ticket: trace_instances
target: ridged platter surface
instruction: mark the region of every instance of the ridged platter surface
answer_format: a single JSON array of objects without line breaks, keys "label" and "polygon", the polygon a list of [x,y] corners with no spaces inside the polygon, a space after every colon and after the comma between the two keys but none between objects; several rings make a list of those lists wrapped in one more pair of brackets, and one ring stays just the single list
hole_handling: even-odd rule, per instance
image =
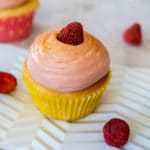
[{"label": "ridged platter surface", "polygon": [[[26,51],[20,48],[7,45],[0,45],[0,66],[0,70],[12,72],[17,78],[18,82],[18,86],[16,90],[10,94],[0,94],[0,149],[15,150],[84,150],[82,149],[91,150],[150,150],[150,77],[150,69],[134,68],[130,68],[122,66],[112,66],[113,74],[111,82],[108,88],[102,97],[100,103],[94,113],[85,118],[71,123],[63,122],[45,118],[35,107],[29,94],[22,82],[21,76],[22,64],[26,54]],[[123,148],[114,148],[106,145],[103,138],[102,129],[104,124],[110,119],[115,117],[119,117],[127,121],[131,129],[131,133],[129,141]]]}]

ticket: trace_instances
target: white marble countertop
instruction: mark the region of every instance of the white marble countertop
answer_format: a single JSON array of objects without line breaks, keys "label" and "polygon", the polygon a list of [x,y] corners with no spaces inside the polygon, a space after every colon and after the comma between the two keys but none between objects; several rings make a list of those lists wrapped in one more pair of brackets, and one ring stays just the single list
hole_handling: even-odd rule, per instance
[{"label": "white marble countertop", "polygon": [[[66,24],[72,21],[80,21],[84,26],[85,30],[91,33],[97,37],[103,42],[110,52],[111,62],[113,64],[125,65],[133,67],[150,67],[150,21],[149,17],[150,13],[150,0],[128,0],[124,1],[118,0],[75,0],[40,0],[41,6],[37,13],[35,17],[34,27],[30,36],[30,37],[22,41],[17,42],[12,44],[22,47],[27,49],[35,37],[39,34],[52,28],[61,26]],[[141,46],[134,46],[127,44],[123,41],[122,36],[123,30],[134,22],[139,22],[142,27],[143,38],[143,42]]]}]

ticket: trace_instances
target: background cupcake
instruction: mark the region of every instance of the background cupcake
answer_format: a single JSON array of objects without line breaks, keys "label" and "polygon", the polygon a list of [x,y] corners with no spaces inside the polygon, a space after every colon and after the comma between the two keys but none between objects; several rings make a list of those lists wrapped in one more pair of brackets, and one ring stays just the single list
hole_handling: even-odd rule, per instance
[{"label": "background cupcake", "polygon": [[35,11],[38,7],[39,5],[38,0],[0,0],[0,42],[10,42],[19,40],[28,36],[31,30]]},{"label": "background cupcake", "polygon": [[30,48],[26,59],[23,68],[23,79],[32,96],[35,103],[41,112],[50,117],[61,120],[65,120],[70,121],[74,120],[79,119],[93,112],[99,101],[99,98],[104,91],[107,86],[111,76],[111,72],[109,66],[110,61],[109,59],[109,55],[106,48],[104,47],[102,43],[90,34],[84,31],[82,26],[79,22],[74,22],[69,24],[65,28],[59,29],[55,29],[41,35],[34,41]]}]

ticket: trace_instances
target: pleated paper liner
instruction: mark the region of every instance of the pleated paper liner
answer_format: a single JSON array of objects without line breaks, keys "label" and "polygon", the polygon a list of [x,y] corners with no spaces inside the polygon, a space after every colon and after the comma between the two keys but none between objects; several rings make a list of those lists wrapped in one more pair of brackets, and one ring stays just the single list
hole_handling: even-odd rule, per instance
[{"label": "pleated paper liner", "polygon": [[21,16],[5,19],[0,19],[0,42],[11,42],[15,41],[20,40],[28,36],[29,35],[32,28],[33,18],[34,18],[34,14],[32,11],[32,13]]},{"label": "pleated paper liner", "polygon": [[38,0],[29,0],[28,2],[24,4],[14,8],[6,9],[1,9],[0,12],[0,42],[11,42],[15,41],[20,40],[28,36],[30,33],[32,27],[35,11],[37,8],[39,4],[38,5]]}]

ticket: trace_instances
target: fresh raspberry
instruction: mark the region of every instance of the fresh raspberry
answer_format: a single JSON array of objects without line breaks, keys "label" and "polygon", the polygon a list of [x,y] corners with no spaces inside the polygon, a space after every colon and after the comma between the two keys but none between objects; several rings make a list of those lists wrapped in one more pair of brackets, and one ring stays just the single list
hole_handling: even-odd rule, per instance
[{"label": "fresh raspberry", "polygon": [[73,22],[69,24],[63,28],[61,30],[58,34],[57,37],[58,40],[67,44],[76,45],[78,45],[82,43],[83,41],[83,29],[82,25],[78,22]]},{"label": "fresh raspberry", "polygon": [[6,72],[1,72],[0,70],[0,93],[7,93],[12,91],[15,90],[15,89],[17,85],[17,81],[15,77],[11,74]]},{"label": "fresh raspberry", "polygon": [[104,125],[103,130],[104,138],[106,143],[111,146],[120,147],[127,143],[129,136],[130,130],[128,125],[124,120],[116,118],[114,118],[110,120]]},{"label": "fresh raspberry", "polygon": [[141,27],[139,23],[136,23],[134,24],[128,28],[127,28],[123,34],[123,37],[126,42],[134,45],[140,45],[142,41],[142,38]]}]

